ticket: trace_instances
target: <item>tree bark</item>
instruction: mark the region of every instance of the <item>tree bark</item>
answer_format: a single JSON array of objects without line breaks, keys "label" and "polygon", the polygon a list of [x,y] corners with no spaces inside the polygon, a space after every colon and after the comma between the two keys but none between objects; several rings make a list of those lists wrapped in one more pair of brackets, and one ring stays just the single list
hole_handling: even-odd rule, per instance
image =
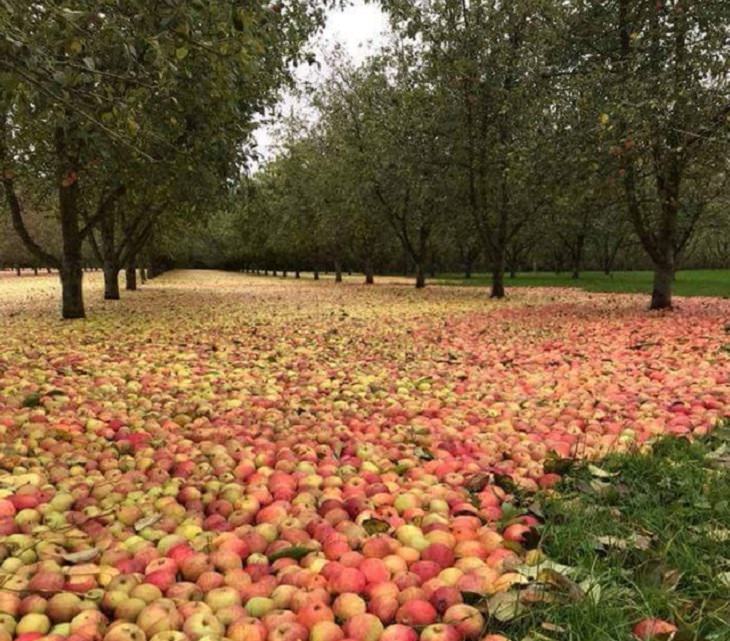
[{"label": "tree bark", "polygon": [[342,283],[343,279],[342,272],[342,268],[341,264],[339,260],[335,260],[335,282],[338,283]]},{"label": "tree bark", "polygon": [[296,270],[295,271],[295,279],[300,279],[301,277],[300,270],[298,269]]},{"label": "tree bark", "polygon": [[314,280],[317,281],[320,279],[320,275],[318,270],[314,270],[313,275]]},{"label": "tree bark", "polygon": [[79,185],[74,162],[67,154],[64,129],[58,129],[56,133],[56,151],[59,163],[57,173],[59,185],[59,212],[61,220],[61,233],[63,249],[60,272],[61,280],[61,316],[65,319],[85,318],[83,283],[84,274],[82,266],[82,239],[79,227]]},{"label": "tree bark", "polygon": [[464,275],[464,279],[471,279],[473,274],[474,259],[468,249],[466,251],[461,253],[465,254],[463,257]]},{"label": "tree bark", "polygon": [[147,271],[145,267],[141,267],[139,270],[140,280],[142,284],[146,283],[147,279]]},{"label": "tree bark", "polygon": [[119,268],[111,261],[105,261],[103,269],[104,285],[104,300],[120,300],[119,279]]},{"label": "tree bark", "polygon": [[136,260],[133,258],[129,258],[125,271],[125,286],[127,291],[137,291],[137,277]]},{"label": "tree bark", "polygon": [[416,262],[416,279],[415,288],[420,289],[425,288],[426,284],[426,280],[424,267],[421,261]]},{"label": "tree bark", "polygon": [[500,251],[495,258],[492,273],[492,283],[490,295],[490,298],[497,299],[501,299],[505,297],[504,279],[505,269],[505,258],[503,252]]},{"label": "tree bark", "polygon": [[15,272],[16,270],[16,274],[19,278],[21,275],[21,267],[17,266]]},{"label": "tree bark", "polygon": [[672,266],[668,265],[656,265],[654,273],[654,279],[651,304],[650,309],[655,310],[668,309],[672,309],[672,286],[674,279],[675,272]]},{"label": "tree bark", "polygon": [[573,248],[573,260],[572,279],[579,279],[582,262],[583,254],[584,253],[585,237],[583,234],[579,234],[575,241],[575,245]]},{"label": "tree bark", "polygon": [[85,314],[82,286],[83,274],[81,267],[72,260],[65,261],[59,273],[62,286],[62,317],[66,320],[84,318]]},{"label": "tree bark", "polygon": [[374,269],[372,260],[368,258],[365,263],[365,285],[374,285]]},{"label": "tree bark", "polygon": [[101,234],[101,253],[104,284],[104,300],[120,300],[120,295],[118,278],[120,267],[117,261],[115,242],[115,221],[114,216],[107,214],[101,221],[99,226]]}]

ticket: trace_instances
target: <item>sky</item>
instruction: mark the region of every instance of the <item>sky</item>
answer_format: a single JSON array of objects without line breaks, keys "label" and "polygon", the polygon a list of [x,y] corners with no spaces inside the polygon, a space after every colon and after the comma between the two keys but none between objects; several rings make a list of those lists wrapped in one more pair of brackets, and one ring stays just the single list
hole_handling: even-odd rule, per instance
[{"label": "sky", "polygon": [[[355,63],[362,62],[368,55],[376,50],[383,41],[388,29],[387,19],[378,6],[371,4],[366,4],[361,0],[354,0],[351,5],[342,10],[333,10],[328,17],[327,24],[323,32],[317,36],[314,46],[320,60],[326,51],[339,43]],[[267,158],[274,154],[272,132],[269,127],[261,126],[256,134],[259,153]],[[318,83],[326,71],[315,66],[311,67],[304,65],[297,70],[295,75],[299,83]],[[281,107],[285,112],[297,108],[297,101],[287,94],[282,100]]]}]

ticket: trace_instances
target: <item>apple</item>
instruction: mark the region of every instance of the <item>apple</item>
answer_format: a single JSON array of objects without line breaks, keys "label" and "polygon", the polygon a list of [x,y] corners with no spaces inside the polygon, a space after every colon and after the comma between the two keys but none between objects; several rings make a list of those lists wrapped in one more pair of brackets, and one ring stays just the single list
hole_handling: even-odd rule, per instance
[{"label": "apple", "polygon": [[267,641],[306,641],[309,637],[309,632],[306,627],[296,622],[283,622],[269,630],[267,637]]},{"label": "apple", "polygon": [[384,631],[384,627],[381,621],[373,614],[365,613],[363,614],[358,614],[347,620],[343,629],[345,636],[356,641],[379,641]]},{"label": "apple", "polygon": [[437,620],[438,614],[433,605],[424,599],[413,599],[406,602],[398,608],[396,615],[396,620],[399,624],[414,626],[426,626],[432,624]]},{"label": "apple", "polygon": [[301,608],[297,613],[297,621],[311,631],[314,625],[322,621],[327,621],[334,622],[335,616],[332,610],[323,603],[315,602]]},{"label": "apple", "polygon": [[676,634],[678,630],[677,626],[665,620],[654,618],[648,618],[640,621],[633,627],[632,632],[633,636],[641,641],[670,641]]},{"label": "apple", "polygon": [[114,609],[114,620],[120,620],[127,621],[132,623],[136,622],[138,617],[142,610],[146,607],[146,603],[142,599],[136,598],[127,598]]},{"label": "apple", "polygon": [[39,613],[27,613],[18,621],[15,632],[17,636],[27,633],[39,633],[43,635],[47,634],[51,627],[51,620],[45,614]]},{"label": "apple", "polygon": [[344,632],[341,627],[332,621],[323,620],[316,623],[311,627],[309,641],[342,641],[344,638]]},{"label": "apple", "polygon": [[261,618],[275,609],[275,604],[272,598],[261,596],[254,596],[245,603],[245,608],[250,617]]},{"label": "apple", "polygon": [[358,595],[353,593],[345,593],[339,595],[333,603],[332,608],[334,614],[337,620],[344,622],[356,616],[367,612],[367,605],[364,599]]},{"label": "apple", "polygon": [[241,605],[241,598],[237,590],[228,586],[222,586],[224,587],[215,588],[207,592],[205,596],[205,601],[212,609],[215,612],[226,607],[237,605]]},{"label": "apple", "polygon": [[108,628],[104,637],[104,641],[146,641],[146,637],[144,633],[139,627],[132,623],[128,622],[116,622]]},{"label": "apple", "polygon": [[484,617],[479,610],[472,606],[463,603],[453,605],[446,610],[443,615],[443,622],[453,626],[460,634],[465,639],[470,640],[479,638],[483,631],[485,623]]},{"label": "apple", "polygon": [[187,641],[187,636],[182,632],[169,630],[171,631],[166,631],[160,632],[151,637],[148,641]]},{"label": "apple", "polygon": [[232,641],[266,641],[268,631],[265,625],[258,619],[251,617],[244,617],[232,623],[228,627],[226,633],[226,637]]},{"label": "apple", "polygon": [[429,625],[423,629],[420,635],[420,641],[461,641],[462,635],[454,626],[442,623]]},{"label": "apple", "polygon": [[222,636],[225,631],[223,624],[210,612],[201,611],[193,614],[183,622],[183,631],[190,641],[197,641],[202,638],[208,636]]},{"label": "apple", "polygon": [[419,637],[418,633],[412,627],[400,624],[394,624],[385,628],[381,636],[381,641],[418,641]]},{"label": "apple", "polygon": [[173,631],[179,631],[182,627],[183,620],[176,607],[173,601],[168,599],[160,599],[143,607],[136,620],[137,625],[140,627],[148,638],[162,632]]}]

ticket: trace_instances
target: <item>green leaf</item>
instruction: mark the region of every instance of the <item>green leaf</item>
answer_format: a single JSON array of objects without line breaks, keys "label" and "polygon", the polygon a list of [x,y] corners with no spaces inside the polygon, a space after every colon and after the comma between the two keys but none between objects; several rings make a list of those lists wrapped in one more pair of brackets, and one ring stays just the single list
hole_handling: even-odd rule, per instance
[{"label": "green leaf", "polygon": [[461,593],[464,602],[468,605],[474,606],[480,603],[484,600],[484,596],[482,594],[474,592],[465,591]]},{"label": "green leaf", "polygon": [[177,60],[181,61],[185,59],[188,55],[189,51],[187,47],[179,47],[176,51],[176,56]]},{"label": "green leaf", "polygon": [[416,456],[417,456],[422,460],[430,461],[435,459],[434,455],[428,450],[422,447],[417,447],[414,452]]},{"label": "green leaf", "polygon": [[37,407],[41,405],[41,394],[36,392],[32,393],[25,397],[21,405],[26,408],[33,408]]},{"label": "green leaf", "polygon": [[372,535],[385,533],[391,530],[390,525],[385,521],[378,519],[374,518],[370,518],[363,522],[363,527],[368,535]]},{"label": "green leaf", "polygon": [[285,558],[289,558],[297,560],[300,560],[312,552],[312,549],[302,546],[291,546],[293,547],[286,548],[273,553],[268,558],[271,563],[279,559]]},{"label": "green leaf", "polygon": [[593,464],[588,464],[588,470],[594,477],[607,479],[618,476],[618,473],[612,473],[605,470]]}]

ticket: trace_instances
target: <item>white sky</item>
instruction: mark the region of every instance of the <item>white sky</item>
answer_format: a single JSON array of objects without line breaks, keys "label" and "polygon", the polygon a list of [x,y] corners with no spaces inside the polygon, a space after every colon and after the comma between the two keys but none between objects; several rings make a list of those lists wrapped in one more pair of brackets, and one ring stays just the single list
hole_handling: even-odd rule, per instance
[{"label": "white sky", "polygon": [[[365,4],[363,0],[353,0],[352,5],[342,10],[331,11],[325,30],[317,37],[314,47],[320,62],[324,53],[335,44],[340,44],[355,63],[361,62],[381,44],[388,29],[387,19],[378,6],[371,4]],[[274,152],[271,129],[263,125],[256,133],[259,153],[268,158]],[[315,66],[311,67],[304,65],[297,70],[295,75],[299,83],[317,83],[325,71]],[[286,111],[297,108],[297,102],[290,96],[286,96],[282,101],[282,108]]]}]

